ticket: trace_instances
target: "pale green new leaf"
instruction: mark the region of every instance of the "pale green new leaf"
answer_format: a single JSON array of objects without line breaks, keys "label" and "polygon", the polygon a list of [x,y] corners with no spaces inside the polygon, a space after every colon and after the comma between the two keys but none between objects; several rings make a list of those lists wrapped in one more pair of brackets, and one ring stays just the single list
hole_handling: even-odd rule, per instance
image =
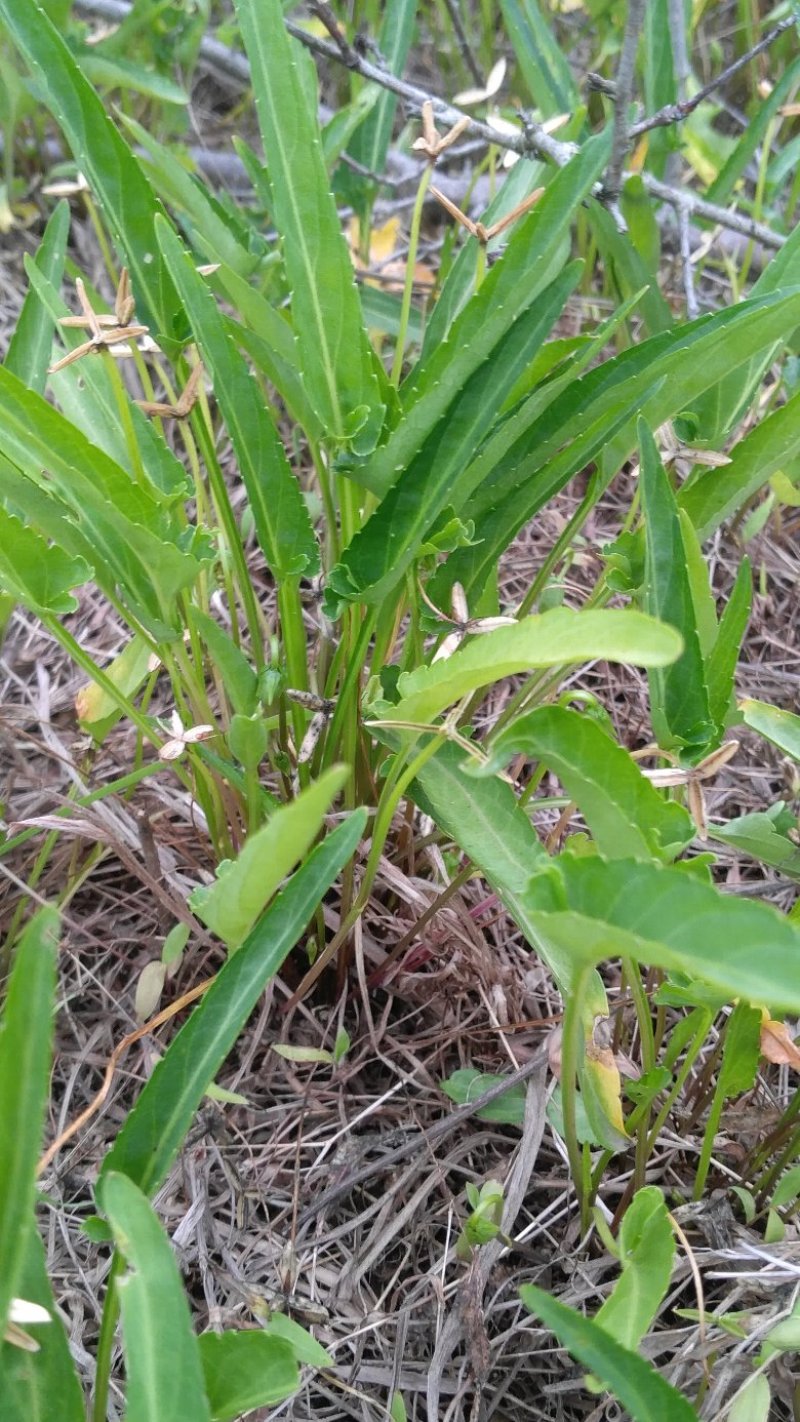
[{"label": "pale green new leaf", "polygon": [[156,221],[157,236],[169,270],[181,298],[212,381],[225,423],[231,438],[249,500],[261,549],[274,576],[279,580],[302,573],[314,573],[318,565],[318,553],[308,511],[261,392],[226,329],[225,322],[203,280],[167,222]]},{"label": "pale green new leaf", "polygon": [[56,958],[59,918],[54,908],[44,908],[33,917],[19,940],[7,988],[0,1032],[0,1340],[3,1335],[11,1298],[20,1295],[19,1279],[23,1270],[28,1236],[34,1217],[36,1163],[41,1149],[51,1063]]},{"label": "pale green new leaf", "polygon": [[252,928],[256,920],[293,866],[301,859],[318,834],[330,804],[347,779],[347,768],[335,765],[294,799],[277,809],[263,827],[248,837],[236,860],[224,862],[219,866],[214,884],[194,889],[189,899],[190,906],[200,919],[232,949],[237,948]]},{"label": "pale green new leaf", "polygon": [[270,978],[278,972],[322,898],[360,842],[366,820],[364,810],[353,813],[316,846],[254,928],[241,948],[229,957],[203,999],[171,1043],[146,1084],[103,1163],[102,1176],[117,1170],[131,1177],[148,1195],[157,1190],[170,1168],[205,1092],[216,1076]]},{"label": "pale green new leaf", "polygon": [[284,262],[291,291],[292,316],[308,393],[328,435],[342,441],[358,434],[358,443],[370,447],[378,436],[383,414],[350,258],[342,233],[323,158],[316,110],[309,102],[300,81],[293,45],[285,30],[280,0],[236,0],[236,10],[248,58],[272,193],[275,222],[282,236]]},{"label": "pale green new leaf", "polygon": [[656,1316],[669,1287],[675,1251],[674,1234],[661,1190],[653,1185],[639,1189],[625,1212],[619,1234],[621,1274],[608,1298],[595,1315],[594,1322],[625,1348],[635,1350],[647,1332]]},{"label": "pale green new leaf", "polygon": [[543,614],[525,618],[512,627],[501,628],[473,640],[446,659],[401,675],[398,682],[399,702],[391,711],[396,720],[430,722],[447,706],[493,681],[540,667],[562,665],[580,661],[602,659],[648,667],[668,665],[680,655],[682,643],[678,632],[637,611],[595,610],[585,611],[557,608]]},{"label": "pale green new leaf", "polygon": [[0,0],[0,18],[33,74],[37,89],[67,138],[77,164],[101,206],[113,236],[127,262],[141,317],[151,326],[168,353],[172,353],[183,338],[184,328],[179,301],[158,253],[153,226],[156,212],[163,211],[135,158],[115,128],[103,103],[82,73],[67,44],[35,0]]},{"label": "pale green new leaf", "polygon": [[591,1370],[625,1407],[635,1422],[698,1422],[697,1414],[686,1399],[672,1387],[639,1355],[616,1342],[595,1322],[559,1302],[535,1286],[525,1284],[519,1291],[525,1306],[545,1324],[584,1367]]},{"label": "pale green new leaf", "polygon": [[[765,811],[758,811],[742,815],[722,824],[710,823],[709,834],[712,839],[738,850],[796,880],[800,880],[800,848],[776,826],[776,820],[784,809],[783,801]],[[791,815],[792,829],[796,824],[796,818]]]},{"label": "pale green new leaf", "polygon": [[191,1422],[211,1422],[212,1415],[205,1389],[198,1340],[194,1334],[190,1309],[172,1247],[149,1201],[134,1182],[121,1173],[106,1172],[99,1190],[99,1203],[112,1228],[115,1242],[130,1269],[116,1283],[121,1308],[126,1369],[126,1422]]},{"label": "pale green new leaf", "polygon": [[501,768],[517,750],[542,761],[557,774],[568,793],[578,805],[601,853],[611,858],[671,859],[693,839],[696,830],[687,812],[675,802],[665,800],[642,773],[629,754],[612,740],[595,720],[567,707],[543,706],[518,719],[492,741],[489,762],[482,770],[482,775]]}]

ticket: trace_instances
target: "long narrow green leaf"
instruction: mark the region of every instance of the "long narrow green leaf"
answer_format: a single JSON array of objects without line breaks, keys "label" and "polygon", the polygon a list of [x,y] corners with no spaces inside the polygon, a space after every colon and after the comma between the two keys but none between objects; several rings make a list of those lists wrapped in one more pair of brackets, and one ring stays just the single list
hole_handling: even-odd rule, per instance
[{"label": "long narrow green leaf", "polygon": [[[659,289],[656,271],[649,270],[631,239],[630,233],[620,232],[612,214],[599,202],[592,200],[588,205],[588,215],[591,228],[597,242],[604,272],[612,280],[620,300],[628,299],[636,292],[646,289],[638,304],[649,336],[672,329],[674,319],[669,306]],[[648,195],[642,190],[640,201],[649,202]]]},{"label": "long narrow green leaf", "polygon": [[704,662],[687,568],[676,500],[660,458],[651,432],[644,421],[640,421],[641,485],[646,538],[644,608],[653,616],[677,629],[683,640],[683,653],[668,667],[651,668],[648,673],[653,727],[660,744],[666,748],[681,747],[690,756],[699,758],[705,751],[713,735]]},{"label": "long narrow green leaf", "polygon": [[8,986],[0,1034],[0,1335],[2,1339],[11,1299],[18,1294],[18,1283],[23,1267],[29,1230],[34,1214],[36,1161],[40,1153],[51,1063],[56,954],[59,922],[57,911],[46,907],[33,918],[19,941]]},{"label": "long narrow green leaf", "polygon": [[180,242],[166,222],[156,221],[156,232],[166,263],[178,291],[214,385],[216,396],[232,441],[249,500],[261,549],[274,576],[280,581],[292,576],[314,573],[318,566],[318,552],[307,508],[262,395],[245,362],[232,343],[214,299]]},{"label": "long narrow green leaf", "polygon": [[[482,589],[493,565],[525,522],[584,465],[586,451],[576,443],[594,425],[602,448],[602,422],[610,420],[609,405],[616,402],[635,404],[653,429],[685,408],[695,393],[747,360],[752,352],[769,346],[800,318],[800,293],[797,289],[735,306],[682,327],[680,343],[670,331],[631,348],[571,383],[543,412],[536,393],[491,436],[475,462],[480,477],[475,484],[476,492],[460,512],[481,529],[481,544],[453,553],[435,579],[430,593],[440,605],[446,605],[448,588],[458,580],[472,596]],[[630,454],[635,438],[635,420],[631,417],[623,424],[621,433],[607,437],[602,462],[604,478],[610,478]],[[568,457],[572,445],[581,450],[574,460]]]},{"label": "long narrow green leaf", "polygon": [[603,169],[608,157],[608,140],[602,134],[588,143],[552,180],[536,207],[516,227],[501,259],[496,262],[477,291],[460,312],[449,331],[448,340],[425,345],[423,357],[401,387],[404,416],[389,438],[364,465],[354,468],[351,476],[382,497],[386,494],[444,416],[455,395],[483,365],[520,316],[555,277],[567,258],[563,240],[580,204]]},{"label": "long narrow green leaf", "polygon": [[317,847],[261,919],[237,953],[229,958],[199,1006],[181,1029],[152,1074],[103,1163],[102,1177],[115,1170],[126,1174],[148,1194],[152,1194],[163,1181],[191,1123],[194,1113],[270,979],[279,969],[305,927],[320,900],[357,847],[365,825],[365,811],[355,811]]},{"label": "long narrow green leaf", "polygon": [[292,45],[284,27],[281,0],[236,0],[236,9],[250,66],[263,143],[271,182],[275,220],[284,242],[284,261],[291,290],[292,314],[308,392],[325,428],[334,439],[347,440],[358,434],[358,443],[368,449],[378,436],[383,414],[373,369],[371,351],[363,322],[352,266],[345,244],[322,155],[317,117],[302,88]]},{"label": "long narrow green leaf", "polygon": [[192,1327],[191,1312],[171,1245],[151,1205],[139,1188],[123,1174],[106,1172],[99,1191],[99,1202],[111,1225],[115,1240],[130,1269],[116,1283],[121,1306],[126,1372],[126,1422],[174,1422],[179,1416],[183,1422],[211,1422],[211,1410],[205,1391],[199,1344]]},{"label": "long narrow green leaf", "polygon": [[745,557],[739,567],[734,585],[721,618],[714,646],[706,660],[706,680],[708,688],[710,713],[715,726],[723,730],[732,707],[736,671],[742,642],[750,616],[752,600],[752,580],[749,559]]},{"label": "long narrow green leaf", "polygon": [[[3,453],[35,482],[44,484],[40,472],[47,469],[46,487],[58,493],[68,505],[74,503],[82,511],[85,486],[90,485],[103,500],[112,504],[119,515],[162,537],[172,533],[175,518],[153,497],[148,488],[137,484],[121,467],[39,394],[27,389],[6,367],[0,367],[0,427]],[[84,488],[75,491],[79,480]]]},{"label": "long narrow green leaf", "polygon": [[[4,363],[25,385],[42,395],[45,389],[54,329],[54,321],[33,289],[28,290],[11,339]],[[63,199],[53,211],[34,259],[36,267],[47,281],[59,287],[63,274],[70,221],[69,204]]]},{"label": "long narrow green leaf", "polygon": [[580,96],[566,55],[559,46],[553,33],[552,20],[547,21],[542,14],[537,0],[500,0],[505,27],[533,103],[542,113],[545,118],[572,111],[580,103]]},{"label": "long narrow green leaf", "polygon": [[[670,11],[669,0],[650,0],[645,9],[645,18],[642,42],[645,112],[654,113],[677,101],[678,93],[675,71],[675,53],[670,27]],[[668,153],[679,145],[674,125],[656,128],[648,134],[647,166],[657,177],[663,177]],[[682,24],[686,27],[686,8],[673,12],[680,16]],[[690,49],[689,35],[685,41]]]},{"label": "long narrow green leaf", "polygon": [[541,760],[556,772],[571,798],[576,801],[602,854],[612,858],[671,859],[695,837],[694,825],[685,810],[675,802],[666,801],[645,777],[629,754],[612,740],[595,720],[565,707],[543,706],[518,719],[492,741],[489,760],[481,772],[486,775],[501,768],[517,750]]},{"label": "long narrow green leaf", "polygon": [[686,1399],[672,1387],[639,1355],[615,1342],[599,1325],[558,1301],[535,1286],[525,1285],[519,1290],[525,1306],[556,1334],[560,1341],[584,1367],[590,1369],[616,1396],[636,1422],[698,1422],[697,1414]]},{"label": "long narrow green leaf", "polygon": [[[402,579],[432,526],[450,503],[452,489],[495,420],[497,412],[557,320],[580,275],[581,263],[573,263],[540,295],[539,300],[524,312],[451,402],[445,414],[374,513],[348,547],[340,564],[329,573],[328,588],[339,597],[377,603]],[[329,611],[336,612],[333,598],[329,599]]]},{"label": "long narrow green leaf", "polygon": [[183,214],[188,221],[192,238],[208,261],[224,263],[244,279],[251,275],[262,261],[268,250],[265,241],[260,244],[252,226],[241,219],[238,232],[222,217],[205,186],[177,161],[174,152],[156,140],[152,134],[129,115],[122,115],[122,120],[138,145],[145,149],[149,158],[140,160],[144,170],[152,176],[154,185],[171,208]]},{"label": "long narrow green leaf", "polygon": [[491,682],[536,668],[600,658],[646,666],[666,666],[680,656],[681,638],[675,630],[639,612],[627,610],[600,610],[578,611],[559,607],[546,613],[525,618],[512,627],[503,627],[473,640],[446,659],[401,675],[398,683],[399,703],[391,709],[393,717],[404,722],[430,721],[446,707]]},{"label": "long narrow green leaf", "polygon": [[128,265],[141,316],[151,325],[168,354],[174,352],[186,332],[180,306],[155,242],[154,217],[162,209],[142,171],[110,119],[104,105],[81,72],[66,43],[34,0],[0,0],[0,16],[12,39],[34,75],[38,91],[63,130],[79,168],[100,203],[113,236]]},{"label": "long narrow green leaf", "polygon": [[730,464],[720,468],[703,470],[697,478],[683,486],[678,495],[679,506],[688,513],[701,541],[711,537],[726,519],[733,517],[753,495],[766,486],[772,475],[781,470],[800,453],[800,390],[756,425],[732,450]]},{"label": "long narrow green leaf", "polygon": [[[440,344],[446,340],[453,322],[474,290],[478,257],[478,240],[470,236],[463,242],[448,271],[441,291],[425,322],[424,337],[419,358],[419,368],[423,367]],[[487,229],[509,213],[536,189],[553,181],[555,176],[546,164],[522,159],[512,169],[481,216],[481,220]],[[561,244],[552,257],[553,274],[569,257],[569,235],[563,233]],[[498,248],[507,244],[508,232],[502,232],[488,244],[488,253],[497,252]],[[404,383],[410,388],[415,380],[413,369]]]},{"label": "long narrow green leaf", "polygon": [[596,856],[580,859],[563,854],[558,861],[563,887],[563,906],[553,912],[553,891],[548,881],[543,910],[536,907],[542,881],[534,879],[523,899],[536,929],[580,963],[592,966],[612,957],[627,956],[645,964],[689,975],[723,991],[727,996],[789,1012],[800,1012],[800,931],[786,918],[766,904],[726,895],[678,866],[660,867],[634,860],[607,861]]},{"label": "long narrow green leaf", "polygon": [[[759,350],[688,404],[684,423],[688,439],[707,443],[718,448],[742,419],[761,386],[765,374],[781,350],[790,339],[797,322],[787,309],[787,320],[770,348]],[[752,289],[750,299],[754,300],[772,294],[789,293],[790,289],[800,287],[800,227],[795,226],[783,246],[772,258],[759,276]]]},{"label": "long narrow green leaf", "polygon": [[723,205],[729,201],[737,182],[764,139],[765,134],[780,108],[795,91],[800,73],[800,58],[794,60],[775,80],[766,98],[760,94],[745,128],[717,177],[707,190],[707,201]]},{"label": "long narrow green leaf", "polygon": [[[397,96],[388,90],[383,90],[376,104],[366,119],[358,128],[349,145],[350,155],[371,173],[383,173],[397,105]],[[402,74],[413,37],[417,5],[414,0],[394,0],[385,7],[377,42],[383,60],[389,72],[398,76]]]},{"label": "long narrow green leaf", "polygon": [[[209,541],[197,538],[190,553],[177,545],[182,530],[174,515],[143,486],[133,483],[127,473],[39,395],[26,389],[8,370],[0,366],[0,415],[3,451],[34,484],[58,498],[69,512],[62,530],[50,528],[46,531],[68,552],[91,561],[99,585],[112,597],[119,588],[136,614],[157,638],[172,636],[179,623],[175,607],[178,593],[194,584],[202,565],[212,555]],[[72,526],[78,537],[69,538]]]},{"label": "long narrow green leaf", "polygon": [[50,1322],[25,1328],[39,1345],[39,1351],[33,1354],[4,1342],[0,1331],[0,1390],[3,1422],[66,1422],[87,1422],[83,1395],[70,1352],[68,1340],[56,1307],[47,1272],[45,1252],[33,1217],[22,1229],[22,1257],[16,1287],[17,1296],[46,1310],[50,1316]]}]

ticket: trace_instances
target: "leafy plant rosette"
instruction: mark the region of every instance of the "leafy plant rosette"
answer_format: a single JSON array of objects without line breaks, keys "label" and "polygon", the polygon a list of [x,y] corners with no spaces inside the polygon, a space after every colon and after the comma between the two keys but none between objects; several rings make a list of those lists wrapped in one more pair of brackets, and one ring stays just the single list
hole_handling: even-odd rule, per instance
[{"label": "leafy plant rosette", "polygon": [[[335,206],[309,57],[287,33],[280,0],[236,0],[237,21],[249,60],[264,157],[238,147],[277,242],[243,209],[219,202],[131,118],[118,127],[58,30],[31,0],[0,0],[0,20],[62,130],[115,252],[115,309],[81,283],[77,317],[60,295],[70,229],[66,207],[55,208],[29,276],[26,306],[0,377],[0,588],[35,615],[86,674],[80,721],[98,747],[123,717],[137,734],[136,778],[173,774],[200,805],[218,867],[216,882],[193,893],[189,908],[226,945],[226,962],[143,1091],[104,1163],[97,1199],[116,1249],[103,1346],[120,1305],[129,1363],[130,1418],[166,1416],[178,1388],[188,1417],[224,1416],[277,1399],[310,1345],[273,1335],[274,1393],[242,1395],[219,1397],[216,1380],[261,1343],[194,1339],[172,1261],[150,1204],[202,1098],[268,978],[279,968],[341,874],[340,927],[317,951],[299,991],[306,991],[338,952],[346,954],[404,800],[426,814],[484,876],[555,979],[565,1004],[559,1122],[585,1213],[610,1154],[651,1137],[657,1091],[625,1117],[601,964],[621,958],[649,1072],[658,1065],[651,1010],[639,968],[655,969],[661,994],[701,1014],[735,1000],[747,1010],[800,1011],[798,926],[766,905],[719,892],[708,853],[686,856],[707,825],[701,785],[727,757],[734,673],[751,601],[746,563],[719,618],[701,545],[800,450],[798,395],[787,399],[737,441],[724,468],[699,469],[676,491],[656,433],[673,420],[699,443],[729,444],[800,319],[800,231],[790,235],[745,300],[681,323],[634,284],[606,322],[565,347],[555,328],[588,268],[571,257],[573,230],[589,221],[638,273],[630,236],[612,235],[597,190],[611,154],[611,129],[581,139],[562,166],[519,162],[503,209],[493,204],[452,263],[423,334],[412,322],[408,296],[378,302],[357,286]],[[608,719],[574,710],[567,671],[598,659],[647,670],[658,769],[648,772],[610,733]],[[626,526],[582,608],[559,605],[555,573],[612,479],[635,460],[641,474]],[[593,470],[577,512],[517,607],[500,610],[497,567],[521,529],[582,471]],[[529,817],[537,778],[520,797],[504,771],[520,755],[555,774],[586,828],[557,854],[546,851]],[[70,628],[85,585],[104,595],[125,635],[120,655],[102,667]],[[389,140],[385,94],[367,93],[353,129],[377,160]],[[22,1258],[18,1243],[5,1291],[44,1297],[37,1243]],[[516,683],[487,739],[476,732],[477,708],[508,677]],[[219,450],[229,441],[247,501],[239,516]],[[427,114],[423,153],[431,169],[447,141]],[[396,357],[388,375],[374,333],[395,333]],[[394,56],[400,66],[412,28],[405,9]],[[575,1349],[598,1374],[591,1329]],[[32,1215],[29,1157],[17,1207]],[[646,338],[625,344],[641,309]],[[487,261],[488,235],[503,237],[502,253]],[[168,1299],[171,1331],[153,1332]],[[553,105],[566,74],[552,69]]]}]

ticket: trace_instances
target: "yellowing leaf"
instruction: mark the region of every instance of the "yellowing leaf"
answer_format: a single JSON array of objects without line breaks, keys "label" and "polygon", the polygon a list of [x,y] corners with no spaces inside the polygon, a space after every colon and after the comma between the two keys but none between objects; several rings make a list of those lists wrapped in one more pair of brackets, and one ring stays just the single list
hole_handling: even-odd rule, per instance
[{"label": "yellowing leaf", "polygon": [[796,1070],[800,1070],[800,1049],[792,1037],[786,1024],[770,1019],[764,1014],[762,1021],[760,1042],[761,1054],[767,1061],[777,1064],[789,1066]]}]

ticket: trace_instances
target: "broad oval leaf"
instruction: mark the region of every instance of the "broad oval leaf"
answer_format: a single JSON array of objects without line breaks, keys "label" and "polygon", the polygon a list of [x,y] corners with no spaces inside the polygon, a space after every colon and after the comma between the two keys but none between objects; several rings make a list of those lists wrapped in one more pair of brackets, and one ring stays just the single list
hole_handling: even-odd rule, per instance
[{"label": "broad oval leaf", "polygon": [[691,818],[679,804],[665,799],[643,774],[628,753],[611,739],[595,720],[565,707],[540,707],[513,723],[492,741],[489,762],[479,773],[486,774],[498,769],[518,750],[541,760],[557,774],[571,798],[576,801],[602,854],[612,858],[671,859],[694,838],[695,830]]},{"label": "broad oval leaf", "polygon": [[800,931],[793,923],[766,904],[726,895],[678,867],[659,867],[639,861],[608,861],[595,857],[579,859],[563,854],[558,861],[564,891],[561,905],[553,911],[553,892],[548,882],[545,908],[537,908],[538,880],[534,880],[523,898],[534,927],[580,965],[598,964],[605,959],[626,956],[643,963],[686,974],[722,990],[728,998],[739,998],[786,1012],[800,1012]]},{"label": "broad oval leaf", "polygon": [[81,556],[73,557],[55,545],[50,545],[36,532],[0,507],[0,588],[14,596],[19,602],[41,616],[62,615],[75,611],[79,605],[71,590],[86,582],[93,572]]},{"label": "broad oval leaf", "polygon": [[392,708],[392,719],[428,723],[443,709],[468,694],[503,677],[538,668],[588,660],[602,659],[648,667],[668,665],[680,655],[682,642],[677,631],[637,611],[595,610],[581,611],[561,608],[526,618],[509,628],[503,628],[474,639],[448,659],[402,674],[398,681],[399,704]]},{"label": "broad oval leaf", "polygon": [[290,1343],[284,1339],[259,1330],[208,1332],[201,1335],[198,1341],[206,1389],[213,1422],[229,1422],[252,1409],[276,1405],[292,1395],[298,1388],[300,1380],[298,1365]]},{"label": "broad oval leaf", "polygon": [[624,1215],[619,1236],[621,1274],[610,1295],[596,1314],[594,1321],[623,1347],[636,1349],[650,1327],[667,1292],[670,1282],[675,1250],[674,1234],[661,1189],[654,1186],[647,1186],[637,1191]]}]

